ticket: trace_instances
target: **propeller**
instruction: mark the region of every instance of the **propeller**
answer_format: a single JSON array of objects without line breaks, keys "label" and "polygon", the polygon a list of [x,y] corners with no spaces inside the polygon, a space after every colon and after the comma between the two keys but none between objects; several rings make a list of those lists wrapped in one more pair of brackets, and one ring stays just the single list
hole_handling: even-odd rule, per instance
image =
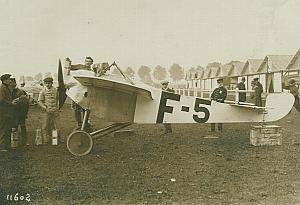
[{"label": "propeller", "polygon": [[61,108],[64,104],[67,96],[66,93],[66,88],[64,83],[62,67],[60,58],[59,60],[58,71],[58,86],[59,102],[59,109],[61,109]]}]

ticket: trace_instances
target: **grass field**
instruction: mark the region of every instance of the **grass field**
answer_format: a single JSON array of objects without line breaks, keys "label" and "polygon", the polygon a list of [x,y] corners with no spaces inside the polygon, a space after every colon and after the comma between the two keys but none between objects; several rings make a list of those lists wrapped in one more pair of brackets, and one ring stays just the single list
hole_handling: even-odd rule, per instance
[{"label": "grass field", "polygon": [[[204,138],[208,135],[209,125],[201,124],[173,124],[174,135],[164,136],[162,125],[135,125],[129,126],[135,130],[135,134],[130,136],[116,136],[110,135],[96,141],[91,154],[83,157],[77,157],[70,155],[64,143],[57,146],[46,145],[40,146],[30,146],[5,153],[0,153],[0,204],[11,204],[6,195],[17,194],[29,197],[31,201],[20,203],[29,204],[173,204],[207,204],[211,205],[224,204],[300,204],[300,115],[293,110],[289,115],[280,121],[271,124],[281,125],[283,129],[283,146],[273,146],[253,147],[249,143],[250,124],[225,124],[223,133],[216,138]],[[60,126],[60,135],[66,138],[76,125],[71,111],[67,105],[61,113]],[[37,107],[31,107],[27,123],[30,142],[34,143],[34,130],[41,127],[41,110]],[[99,118],[91,116],[93,123],[97,125],[101,124]]]}]

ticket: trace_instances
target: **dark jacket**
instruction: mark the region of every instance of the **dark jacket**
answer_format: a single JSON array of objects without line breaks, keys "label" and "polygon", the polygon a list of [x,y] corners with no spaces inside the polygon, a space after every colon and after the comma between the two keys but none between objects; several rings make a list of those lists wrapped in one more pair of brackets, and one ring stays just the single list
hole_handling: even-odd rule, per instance
[{"label": "dark jacket", "polygon": [[[239,102],[245,102],[246,100],[246,93],[239,93]],[[245,84],[243,82],[239,82],[241,83],[238,83],[237,88],[240,90],[246,90]]]},{"label": "dark jacket", "polygon": [[263,87],[261,83],[257,82],[254,86],[254,99],[255,97],[254,101],[256,102],[254,102],[256,106],[262,106],[262,96],[261,96],[263,91]]},{"label": "dark jacket", "polygon": [[13,113],[14,105],[12,103],[13,98],[12,93],[7,85],[2,83],[0,86],[0,117],[8,117],[12,118],[13,117]]},{"label": "dark jacket", "polygon": [[27,93],[25,91],[18,88],[15,88],[12,93],[13,97],[13,99],[19,98],[20,99],[18,104],[15,106],[15,110],[14,110],[16,115],[20,117],[26,117],[28,113],[29,107],[29,99]]},{"label": "dark jacket", "polygon": [[211,99],[216,101],[219,102],[223,103],[225,100],[227,96],[227,92],[226,87],[225,89],[222,85],[222,87],[217,87],[219,88],[214,89],[213,93],[211,95]]}]

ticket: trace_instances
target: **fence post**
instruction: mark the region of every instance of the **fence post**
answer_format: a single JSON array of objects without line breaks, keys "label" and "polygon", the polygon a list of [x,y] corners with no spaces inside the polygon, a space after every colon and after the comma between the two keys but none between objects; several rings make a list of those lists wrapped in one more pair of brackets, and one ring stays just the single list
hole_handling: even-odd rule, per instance
[{"label": "fence post", "polygon": [[235,90],[235,104],[238,104],[239,100],[239,91],[237,87]]}]

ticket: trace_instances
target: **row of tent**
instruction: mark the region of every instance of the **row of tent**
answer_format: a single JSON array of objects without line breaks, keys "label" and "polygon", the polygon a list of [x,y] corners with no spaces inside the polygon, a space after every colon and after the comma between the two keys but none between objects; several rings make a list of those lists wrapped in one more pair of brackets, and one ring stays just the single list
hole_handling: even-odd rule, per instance
[{"label": "row of tent", "polygon": [[244,76],[246,80],[246,89],[251,89],[251,82],[253,78],[258,77],[263,86],[264,92],[282,92],[283,89],[282,86],[285,76],[295,76],[299,75],[300,71],[300,48],[295,55],[268,55],[263,59],[249,59],[245,62],[235,61],[222,65],[218,63],[212,63],[207,65],[206,68],[199,66],[196,68],[192,68],[186,72],[185,79],[186,82],[185,87],[188,88],[198,88],[204,90],[208,90],[213,89],[217,86],[216,79],[220,78],[224,78],[227,83],[228,89],[234,89],[236,85]]}]

